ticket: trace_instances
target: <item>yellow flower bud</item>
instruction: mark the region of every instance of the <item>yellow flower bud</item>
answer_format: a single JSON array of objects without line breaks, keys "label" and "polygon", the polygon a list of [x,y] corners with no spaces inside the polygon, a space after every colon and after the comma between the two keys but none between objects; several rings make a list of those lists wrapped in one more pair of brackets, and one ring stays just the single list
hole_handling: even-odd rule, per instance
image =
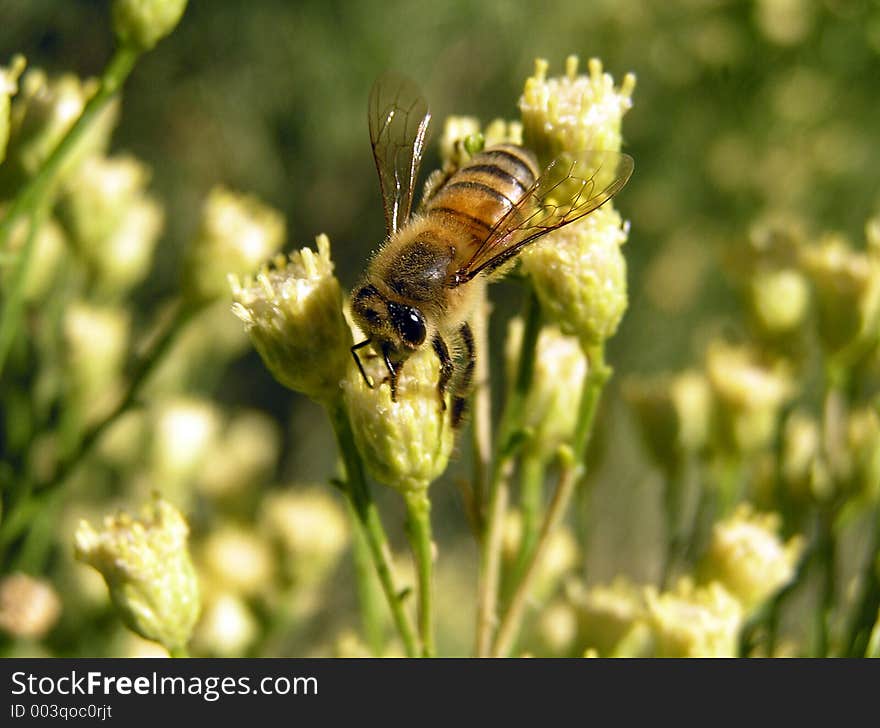
[{"label": "yellow flower bud", "polygon": [[133,157],[106,158],[95,156],[84,161],[68,182],[62,204],[63,219],[79,252],[103,286],[114,292],[123,292],[140,282],[149,271],[155,244],[162,229],[164,218],[161,206],[144,191],[150,176],[147,167]]},{"label": "yellow flower bud", "polygon": [[[94,93],[97,87],[95,80],[82,81],[70,73],[51,79],[41,69],[31,69],[22,78],[20,91],[12,103],[7,158],[0,170],[0,198],[8,195],[26,179],[34,175],[42,166],[81,114],[87,101]],[[118,115],[118,103],[114,102],[108,105],[79,141],[57,177],[62,179],[80,164],[83,159],[106,148],[110,133]]]},{"label": "yellow flower bud", "polygon": [[348,543],[349,537],[348,522],[345,513],[336,500],[322,487],[297,488],[274,492],[264,499],[259,518],[260,530],[278,543],[283,554],[281,561],[293,584],[316,585],[336,566]]},{"label": "yellow flower bud", "polygon": [[[539,334],[533,381],[523,408],[525,414],[524,425],[534,431],[528,446],[545,459],[553,457],[560,446],[569,443],[573,437],[576,424],[576,409],[571,403],[579,401],[589,364],[576,338],[563,335],[556,326],[544,326]],[[523,332],[523,319],[515,318],[510,323],[505,344],[508,381],[512,382],[516,371]]]},{"label": "yellow flower bud", "polygon": [[209,194],[203,207],[200,228],[187,254],[184,269],[184,288],[188,297],[195,301],[209,301],[226,295],[228,291],[228,276],[248,276],[279,251],[285,240],[285,223],[281,214],[251,196],[240,195],[217,186]]},{"label": "yellow flower bud", "polygon": [[197,475],[197,486],[201,492],[216,498],[252,490],[267,479],[275,467],[281,447],[281,432],[273,419],[258,411],[245,411],[234,416],[219,436],[212,441]]},{"label": "yellow flower bud", "polygon": [[356,444],[370,473],[376,480],[400,491],[424,490],[445,471],[454,442],[454,433],[449,416],[448,399],[446,411],[442,409],[437,389],[440,365],[437,357],[429,347],[424,347],[407,359],[398,379],[396,401],[392,401],[390,387],[381,383],[386,373],[381,358],[363,359],[368,375],[380,386],[370,389],[356,367],[350,366],[344,385],[344,394]]},{"label": "yellow flower bud", "polygon": [[187,547],[188,526],[183,516],[172,505],[157,496],[144,510],[142,518],[138,520],[125,513],[106,518],[101,532],[82,520],[75,536],[75,550],[77,558],[98,570],[106,581],[113,604],[128,627],[145,638],[159,642],[170,650],[182,649],[188,642],[200,609],[199,591],[195,572]]},{"label": "yellow flower bud", "polygon": [[757,272],[749,282],[749,301],[753,316],[762,331],[771,336],[789,332],[800,326],[805,318],[809,302],[809,290],[807,282],[801,273],[792,269]]},{"label": "yellow flower bud", "polygon": [[454,169],[461,166],[464,161],[470,156],[464,146],[466,140],[481,133],[481,124],[477,118],[465,116],[449,116],[445,120],[439,144],[442,163],[444,168]]},{"label": "yellow flower bud", "polygon": [[143,51],[152,49],[158,41],[171,33],[177,25],[187,5],[187,0],[114,0],[113,9],[113,25],[117,38],[122,45],[127,45]]},{"label": "yellow flower bud", "polygon": [[61,612],[61,602],[56,592],[48,582],[20,573],[12,573],[0,579],[0,628],[14,638],[33,639],[40,639],[54,626]]},{"label": "yellow flower bud", "polygon": [[519,104],[523,122],[523,134],[525,145],[535,151],[542,163],[547,164],[562,152],[574,152],[584,150],[619,151],[621,147],[621,119],[632,106],[631,96],[635,86],[635,76],[627,73],[621,86],[616,89],[610,75],[603,72],[601,61],[592,58],[588,65],[589,75],[578,75],[578,57],[570,56],[566,62],[566,75],[561,77],[547,78],[548,62],[542,59],[536,60],[534,75],[527,79]]},{"label": "yellow flower bud", "polygon": [[206,605],[193,637],[193,646],[200,653],[220,657],[241,657],[255,640],[258,634],[259,626],[252,612],[241,598],[231,593],[219,593],[211,598]]},{"label": "yellow flower bud", "polygon": [[880,259],[852,249],[843,238],[836,236],[826,236],[818,245],[804,250],[802,256],[803,265],[815,288],[817,296],[819,334],[826,351],[833,355],[870,337],[876,336],[876,330],[880,316]]},{"label": "yellow flower bud", "polygon": [[782,404],[792,396],[793,385],[786,367],[782,363],[765,364],[755,352],[745,347],[730,345],[721,341],[715,341],[709,346],[706,356],[706,374],[718,404],[715,410],[716,433],[722,446],[740,452],[750,452],[761,448],[771,440],[776,427],[778,414]]},{"label": "yellow flower bud", "polygon": [[[65,235],[60,225],[53,218],[48,218],[42,224],[36,233],[33,245],[32,258],[27,270],[23,292],[24,300],[28,302],[40,301],[47,293],[56,280],[58,267],[66,252]],[[31,224],[27,218],[23,216],[12,227],[8,245],[11,252],[20,251],[26,242]],[[3,284],[8,285],[8,280],[15,270],[13,266],[0,266],[0,275],[7,277]]]},{"label": "yellow flower bud", "polygon": [[846,430],[846,452],[849,467],[845,477],[837,480],[853,489],[855,493],[875,498],[880,490],[880,417],[874,407],[864,407],[853,411],[849,414]]},{"label": "yellow flower bud", "polygon": [[795,502],[804,503],[819,499],[823,499],[830,485],[829,473],[822,457],[822,444],[819,423],[809,415],[800,411],[795,411],[787,418],[783,432],[783,447],[781,469],[782,478],[789,495]]},{"label": "yellow flower bud", "polygon": [[653,634],[655,655],[659,657],[736,657],[738,648],[737,640],[743,619],[743,612],[739,601],[720,584],[714,582],[705,587],[695,587],[689,580],[682,579],[673,592],[658,593],[652,586],[645,590],[647,621]]},{"label": "yellow flower bud", "polygon": [[537,634],[542,644],[552,655],[565,656],[572,652],[578,632],[578,619],[577,612],[571,604],[564,600],[557,600],[552,603],[542,610],[539,616],[537,627]]},{"label": "yellow flower bud", "polygon": [[546,236],[539,242],[527,248],[521,255],[523,270],[529,275],[545,313],[560,326],[563,333],[576,336],[585,348],[604,342],[615,333],[628,304],[625,259],[620,248],[627,239],[628,229],[609,202],[593,213]]},{"label": "yellow flower bud", "polygon": [[172,490],[178,485],[195,476],[216,439],[220,428],[221,416],[215,404],[208,400],[185,397],[176,397],[159,403],[155,409],[152,459],[155,481],[163,484],[163,488]]},{"label": "yellow flower bud", "polygon": [[523,144],[522,136],[523,132],[522,122],[516,121],[509,121],[499,118],[493,120],[486,125],[482,133],[485,141],[485,146],[488,147],[504,143],[519,145]]},{"label": "yellow flower bud", "polygon": [[6,150],[10,134],[10,98],[18,92],[18,79],[25,67],[26,63],[25,58],[20,55],[15,55],[8,67],[0,67],[0,164],[5,160]]},{"label": "yellow flower bud", "polygon": [[100,307],[84,302],[74,302],[67,307],[64,318],[64,336],[67,347],[68,370],[73,381],[73,393],[77,403],[86,408],[87,417],[94,416],[110,403],[115,393],[112,386],[118,379],[122,371],[127,353],[130,329],[130,316],[126,310],[118,307]]},{"label": "yellow flower bud", "polygon": [[199,552],[200,572],[206,584],[218,589],[242,595],[253,595],[265,590],[271,582],[275,565],[271,550],[261,535],[234,525],[224,525],[211,532],[200,547]]},{"label": "yellow flower bud", "polygon": [[739,600],[746,614],[750,613],[788,583],[794,576],[797,562],[804,546],[802,537],[794,537],[784,544],[778,534],[782,522],[776,513],[763,514],[754,512],[750,505],[742,503],[730,517],[714,525],[709,547],[701,567],[701,576],[704,582],[717,581]]},{"label": "yellow flower bud", "polygon": [[233,312],[241,319],[264,363],[277,380],[291,389],[302,392],[322,403],[332,402],[340,396],[340,384],[352,363],[350,352],[353,337],[342,312],[342,294],[338,280],[333,274],[329,240],[323,235],[317,238],[317,253],[307,248],[291,254],[288,262],[280,255],[272,268],[264,268],[254,279],[247,279],[242,283],[230,278],[234,297]]}]

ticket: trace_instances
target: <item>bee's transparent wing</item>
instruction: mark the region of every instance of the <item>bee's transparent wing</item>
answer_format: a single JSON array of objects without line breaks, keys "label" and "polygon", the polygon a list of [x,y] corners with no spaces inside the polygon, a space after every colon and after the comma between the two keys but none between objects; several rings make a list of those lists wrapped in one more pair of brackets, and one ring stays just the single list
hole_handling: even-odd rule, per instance
[{"label": "bee's transparent wing", "polygon": [[428,106],[417,85],[410,79],[391,73],[386,73],[375,82],[370,93],[368,108],[370,138],[375,162],[379,177],[386,223],[386,230],[389,235],[397,231],[408,219],[411,211],[415,186],[424,149],[430,117]]},{"label": "bee's transparent wing", "polygon": [[543,236],[592,212],[610,199],[622,189],[632,174],[634,163],[630,156],[619,152],[597,151],[585,151],[558,157],[549,165],[533,185],[493,228],[468,261],[455,275],[450,285],[455,286],[469,281],[482,272],[491,271],[506,262],[528,245]]}]

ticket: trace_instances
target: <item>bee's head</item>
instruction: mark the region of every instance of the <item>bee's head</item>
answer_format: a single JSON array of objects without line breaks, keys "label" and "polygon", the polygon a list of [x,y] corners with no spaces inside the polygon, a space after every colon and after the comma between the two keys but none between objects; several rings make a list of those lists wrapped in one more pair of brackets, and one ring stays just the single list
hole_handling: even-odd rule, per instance
[{"label": "bee's head", "polygon": [[405,355],[418,349],[425,341],[427,334],[427,327],[425,317],[419,309],[410,305],[393,301],[384,296],[371,284],[362,284],[354,290],[352,297],[351,310],[357,324],[373,342],[377,349],[381,348]]}]

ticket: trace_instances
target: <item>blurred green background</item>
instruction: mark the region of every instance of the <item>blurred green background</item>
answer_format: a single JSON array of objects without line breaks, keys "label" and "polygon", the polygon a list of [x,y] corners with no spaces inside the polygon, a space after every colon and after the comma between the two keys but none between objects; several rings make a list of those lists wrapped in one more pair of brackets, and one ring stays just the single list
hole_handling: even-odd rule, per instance
[{"label": "blurred green background", "polygon": [[[638,76],[633,107],[623,122],[625,150],[637,160],[635,176],[615,204],[633,226],[626,246],[631,304],[608,357],[617,374],[604,408],[591,494],[578,513],[592,546],[587,578],[599,582],[621,572],[649,580],[657,567],[650,550],[658,535],[657,481],[646,463],[616,388],[627,374],[676,369],[698,360],[710,332],[736,326],[729,317],[738,304],[723,264],[759,217],[781,213],[795,215],[810,231],[841,230],[861,246],[864,222],[880,205],[880,3],[867,0],[765,0],[754,2],[613,0],[515,3],[498,0],[347,2],[192,0],[178,29],[140,62],[125,89],[121,118],[110,149],[134,153],[153,169],[152,189],[166,205],[167,221],[152,274],[136,293],[137,309],[146,317],[157,299],[176,290],[183,249],[197,227],[202,199],[217,182],[259,196],[287,216],[289,249],[310,243],[317,233],[328,233],[340,278],[348,288],[383,235],[383,218],[368,140],[365,107],[371,83],[386,68],[404,71],[420,83],[435,115],[435,142],[442,119],[450,113],[515,119],[517,98],[537,56],[550,60],[550,74],[561,74],[567,54],[599,58],[618,83],[629,70]],[[112,50],[108,3],[83,0],[0,0],[0,61],[19,52],[51,73],[69,70],[83,76],[99,74]],[[286,432],[278,480],[324,480],[335,466],[331,432],[317,406],[277,385],[253,353],[238,360],[204,392],[229,405],[263,408],[277,419]],[[471,578],[476,561],[453,480],[456,470],[434,486],[441,575],[452,568]],[[494,287],[496,344],[523,293],[517,284],[504,282]],[[440,646],[465,651],[471,636],[446,632]],[[433,146],[424,169],[439,159]],[[339,606],[351,605],[351,595],[340,594]],[[497,352],[492,367],[501,371]]]}]

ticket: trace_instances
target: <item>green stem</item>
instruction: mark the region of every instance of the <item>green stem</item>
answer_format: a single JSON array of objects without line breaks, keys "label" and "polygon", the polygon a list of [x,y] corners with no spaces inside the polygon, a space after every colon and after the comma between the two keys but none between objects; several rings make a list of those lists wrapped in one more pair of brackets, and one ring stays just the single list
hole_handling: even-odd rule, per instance
[{"label": "green stem", "polygon": [[184,646],[178,646],[180,647],[168,648],[170,658],[189,658],[189,654],[188,649]]},{"label": "green stem", "polygon": [[202,309],[198,304],[190,305],[179,303],[173,316],[136,365],[125,394],[109,414],[89,429],[70,453],[58,466],[53,476],[45,482],[36,484],[29,478],[23,478],[17,492],[12,494],[9,505],[0,528],[0,549],[4,549],[27,526],[33,508],[27,508],[30,500],[38,508],[48,499],[52,492],[64,484],[69,476],[90,453],[106,430],[136,402],[144,385],[183,327]]},{"label": "green stem", "polygon": [[572,495],[585,470],[584,461],[592,432],[599,401],[612,371],[604,362],[604,351],[601,345],[591,350],[588,355],[589,365],[579,407],[571,458],[563,467],[556,490],[547,510],[538,540],[521,581],[515,588],[510,604],[501,622],[492,652],[493,656],[504,656],[508,654],[518,634],[527,606],[530,592],[549,542],[551,535],[562,521]]},{"label": "green stem", "polygon": [[864,656],[870,658],[880,658],[880,609],[878,609],[875,623],[872,630]]},{"label": "green stem", "polygon": [[391,555],[386,534],[366,481],[362,462],[355,443],[348,415],[341,405],[328,408],[341,455],[346,468],[346,487],[345,492],[364,531],[378,576],[396,627],[404,644],[407,655],[413,657],[417,656],[417,642],[414,629],[404,609],[400,593],[395,587]]},{"label": "green stem", "polygon": [[433,552],[430,517],[430,502],[426,490],[405,493],[405,497],[408,515],[407,530],[418,574],[419,590],[419,628],[421,637],[423,657],[434,657],[436,653],[434,639],[433,610]]},{"label": "green stem", "polygon": [[30,217],[28,234],[23,247],[19,254],[10,282],[10,288],[3,301],[2,312],[0,312],[0,378],[4,369],[6,361],[14,343],[24,304],[24,293],[25,285],[29,272],[37,235],[46,217],[48,210],[48,204],[41,203],[32,210]]},{"label": "green stem", "polygon": [[0,251],[7,251],[9,238],[16,222],[22,214],[31,213],[31,228],[27,242],[19,254],[10,290],[3,302],[3,308],[0,314],[0,376],[3,371],[7,357],[13,343],[21,314],[24,282],[31,260],[36,232],[49,207],[48,197],[58,172],[69,157],[78,142],[120,88],[130,73],[141,52],[128,47],[118,48],[104,71],[97,90],[86,104],[81,115],[64,136],[35,175],[21,187],[0,224]]},{"label": "green stem", "polygon": [[510,578],[510,584],[518,584],[522,577],[539,537],[540,530],[543,513],[543,492],[545,477],[545,463],[543,458],[530,450],[523,455],[520,465],[520,479],[521,483],[520,506],[522,517],[522,536],[516,563]]},{"label": "green stem", "polygon": [[68,131],[39,170],[21,189],[12,203],[0,225],[0,250],[4,250],[15,221],[24,213],[38,205],[46,193],[50,189],[59,170],[70,156],[78,141],[87,133],[88,129],[119,90],[134,66],[140,54],[139,50],[126,46],[117,49],[103,72],[97,91],[87,102],[81,115]]},{"label": "green stem", "polygon": [[350,500],[346,498],[353,527],[353,557],[360,612],[365,639],[373,655],[380,656],[384,653],[385,644],[380,601],[383,597],[378,593],[369,545],[364,529]]},{"label": "green stem", "polygon": [[540,305],[534,292],[530,291],[526,304],[525,324],[514,385],[507,400],[499,427],[497,445],[489,485],[486,532],[482,543],[478,597],[475,653],[480,657],[489,655],[495,623],[500,579],[503,523],[509,497],[508,480],[517,437],[521,436],[525,401],[530,389],[534,372],[537,344],[541,323]]},{"label": "green stem", "polygon": [[680,464],[675,464],[668,469],[663,497],[663,502],[666,531],[666,549],[661,574],[660,584],[662,588],[667,587],[676,567],[680,565],[686,543],[686,537],[681,526],[684,485],[684,467]]}]

